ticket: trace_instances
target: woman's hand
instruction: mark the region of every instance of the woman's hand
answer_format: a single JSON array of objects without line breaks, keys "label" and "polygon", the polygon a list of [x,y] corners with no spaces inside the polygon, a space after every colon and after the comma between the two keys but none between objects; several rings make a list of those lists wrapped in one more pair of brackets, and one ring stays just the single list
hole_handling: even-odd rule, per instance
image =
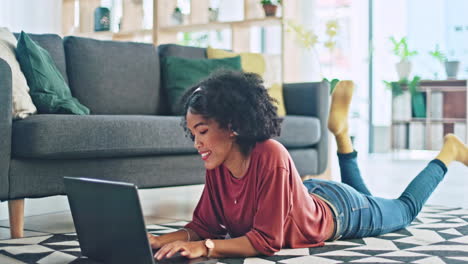
[{"label": "woman's hand", "polygon": [[200,257],[208,254],[208,250],[205,245],[203,239],[202,241],[188,242],[180,241],[176,241],[165,245],[153,256],[158,260],[165,258],[170,258],[179,251],[181,255],[191,259]]},{"label": "woman's hand", "polygon": [[147,233],[148,239],[152,249],[158,249],[162,247],[162,244],[159,239],[158,236],[155,236],[149,233]]}]

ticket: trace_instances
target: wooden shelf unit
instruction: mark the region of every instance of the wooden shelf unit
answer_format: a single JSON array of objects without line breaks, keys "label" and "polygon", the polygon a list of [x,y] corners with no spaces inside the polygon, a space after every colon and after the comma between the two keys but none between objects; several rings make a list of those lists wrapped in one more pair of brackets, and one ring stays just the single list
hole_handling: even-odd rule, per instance
[{"label": "wooden shelf unit", "polygon": [[[424,124],[424,136],[425,142],[423,150],[439,150],[434,148],[435,142],[433,142],[433,124],[441,124],[443,127],[443,135],[450,133],[454,133],[454,128],[456,124],[464,125],[464,134],[456,135],[466,142],[468,138],[468,80],[424,80],[420,82],[420,91],[424,93],[426,108],[426,118],[415,118],[400,120],[395,120],[392,116],[391,131],[392,149],[397,150],[402,148],[396,147],[395,131],[397,125],[406,125],[406,142],[410,143],[411,140],[409,131],[411,124],[420,123]],[[441,92],[443,100],[442,103],[442,117],[433,118],[432,113],[432,97],[435,92]],[[407,144],[407,150],[410,144]]]},{"label": "wooden shelf unit", "polygon": [[[62,36],[73,35],[105,40],[148,42],[156,45],[170,43],[177,43],[177,35],[181,32],[198,32],[231,29],[231,49],[235,52],[250,52],[250,28],[255,27],[269,27],[273,26],[280,27],[281,34],[281,50],[279,56],[281,68],[281,82],[292,82],[297,81],[298,67],[297,63],[301,55],[300,48],[295,42],[293,34],[286,34],[285,25],[285,19],[293,19],[300,7],[297,1],[284,1],[277,17],[266,17],[259,0],[242,0],[238,3],[243,5],[243,17],[233,21],[222,21],[208,22],[208,8],[211,0],[191,0],[191,13],[187,15],[183,25],[171,25],[171,16],[174,9],[177,5],[177,0],[153,0],[153,13],[152,29],[142,29],[142,21],[134,18],[143,17],[144,11],[142,1],[128,0],[122,0],[122,19],[119,32],[94,32],[94,10],[100,6],[101,0],[62,0]],[[75,25],[75,21],[79,21],[79,25]],[[79,17],[75,18],[76,13]]]}]

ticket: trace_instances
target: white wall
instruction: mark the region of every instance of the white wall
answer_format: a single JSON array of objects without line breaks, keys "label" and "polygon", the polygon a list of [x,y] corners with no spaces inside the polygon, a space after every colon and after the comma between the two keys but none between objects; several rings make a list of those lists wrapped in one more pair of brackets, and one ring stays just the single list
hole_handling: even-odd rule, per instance
[{"label": "white wall", "polygon": [[386,126],[390,125],[391,111],[391,92],[383,85],[383,80],[392,81],[398,80],[395,65],[398,61],[398,58],[392,54],[392,46],[389,37],[393,36],[398,39],[408,34],[407,29],[408,19],[407,0],[387,0],[385,1],[374,1],[373,28],[373,59],[374,65],[373,69],[374,73],[373,90],[373,117],[372,124],[375,126]]},{"label": "white wall", "polygon": [[[445,78],[444,70],[441,64],[429,55],[429,52],[435,49],[436,44],[439,44],[441,50],[446,50],[447,45],[445,33],[446,31],[446,14],[445,10],[446,2],[445,0],[415,0],[408,2],[408,10],[416,10],[409,12],[408,23],[408,35],[410,48],[417,50],[419,54],[413,59],[414,74],[416,74],[424,79],[435,79],[434,73],[438,73],[437,75],[439,79]],[[427,7],[422,10],[420,9],[423,7]],[[462,12],[455,12],[454,14]]]},{"label": "white wall", "polygon": [[62,0],[0,0],[0,27],[7,27],[14,32],[19,32],[22,30],[29,33],[52,33],[61,34],[61,12]]}]

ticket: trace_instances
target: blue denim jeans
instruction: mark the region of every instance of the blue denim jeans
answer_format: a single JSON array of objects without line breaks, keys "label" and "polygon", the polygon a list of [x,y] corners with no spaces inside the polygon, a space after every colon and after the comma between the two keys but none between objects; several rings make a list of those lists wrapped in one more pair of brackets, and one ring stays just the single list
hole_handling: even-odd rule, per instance
[{"label": "blue denim jeans", "polygon": [[358,238],[378,235],[394,231],[405,227],[411,223],[420,211],[422,207],[444,176],[447,170],[446,165],[439,160],[434,160],[429,163],[426,168],[417,175],[407,187],[398,199],[386,199],[372,196],[362,179],[357,163],[357,152],[346,154],[338,154],[341,173],[342,183],[338,182],[314,179],[304,181],[304,184],[307,188],[309,192],[317,196],[327,202],[333,211],[336,229],[332,240],[343,238]]}]

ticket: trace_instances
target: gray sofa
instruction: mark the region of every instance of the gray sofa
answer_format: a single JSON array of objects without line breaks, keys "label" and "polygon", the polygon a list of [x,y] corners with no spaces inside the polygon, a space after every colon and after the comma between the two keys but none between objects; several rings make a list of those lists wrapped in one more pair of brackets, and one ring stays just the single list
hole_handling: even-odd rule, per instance
[{"label": "gray sofa", "polygon": [[[185,135],[180,125],[181,117],[171,115],[160,76],[160,58],[164,56],[177,56],[189,58],[206,58],[205,49],[170,44],[157,47],[151,44],[104,41],[75,37],[67,37],[63,39],[56,35],[30,35],[37,43],[50,52],[57,66],[70,86],[73,95],[83,104],[90,108],[92,114],[87,116],[39,114],[13,122],[11,117],[12,101],[11,71],[8,65],[0,58],[0,199],[10,201],[10,219],[23,220],[24,198],[33,198],[64,194],[63,176],[92,177],[103,179],[132,182],[143,188],[204,184],[204,167],[191,142]],[[328,85],[324,83],[295,83],[284,85],[285,106],[288,114],[284,119],[281,136],[277,139],[288,148],[301,175],[322,173],[326,169],[328,156],[326,123],[328,111]],[[22,236],[22,222],[12,222],[12,236]]]}]

